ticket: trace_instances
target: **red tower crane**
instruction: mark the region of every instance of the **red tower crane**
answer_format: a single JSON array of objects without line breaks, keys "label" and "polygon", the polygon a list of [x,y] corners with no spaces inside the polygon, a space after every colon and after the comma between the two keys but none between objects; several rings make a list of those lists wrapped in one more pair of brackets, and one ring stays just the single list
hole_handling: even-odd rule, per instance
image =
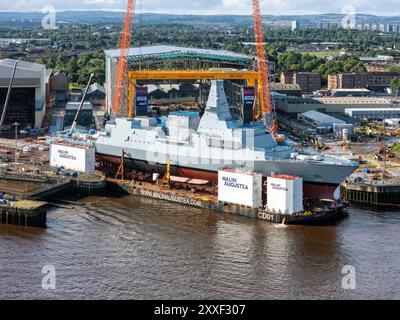
[{"label": "red tower crane", "polygon": [[266,51],[264,47],[264,39],[260,6],[259,0],[253,0],[253,15],[254,29],[256,44],[257,57],[257,61],[259,76],[259,93],[260,111],[266,122],[267,129],[272,133],[276,133],[278,129],[276,118],[275,110],[270,94],[269,74],[269,70]]},{"label": "red tower crane", "polygon": [[127,95],[128,80],[127,76],[128,70],[128,51],[131,44],[133,19],[135,12],[136,0],[127,0],[127,6],[124,21],[124,23],[120,38],[120,51],[117,69],[117,75],[114,93],[112,109],[113,113],[121,115],[126,115],[127,111],[126,109]]}]

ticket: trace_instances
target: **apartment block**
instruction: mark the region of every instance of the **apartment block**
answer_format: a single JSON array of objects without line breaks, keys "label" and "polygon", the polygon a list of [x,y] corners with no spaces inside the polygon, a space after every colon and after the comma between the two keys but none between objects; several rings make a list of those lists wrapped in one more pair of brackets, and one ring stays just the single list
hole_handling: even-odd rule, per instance
[{"label": "apartment block", "polygon": [[390,87],[392,80],[397,77],[400,77],[400,73],[380,72],[367,72],[363,73],[342,73],[330,75],[328,77],[328,90],[339,89],[350,89],[363,88],[368,89],[374,91],[382,91],[386,88]]}]

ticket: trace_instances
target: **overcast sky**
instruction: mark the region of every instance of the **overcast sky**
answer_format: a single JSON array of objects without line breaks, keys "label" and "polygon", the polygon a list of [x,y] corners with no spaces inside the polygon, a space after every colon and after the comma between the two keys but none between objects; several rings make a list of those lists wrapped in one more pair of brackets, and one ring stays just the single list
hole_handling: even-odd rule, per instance
[{"label": "overcast sky", "polygon": [[[351,5],[356,8],[356,12],[363,13],[369,13],[379,15],[400,15],[400,0],[261,0],[262,14],[277,14],[275,15],[296,14],[331,13],[342,13],[344,7]],[[137,0],[137,12],[183,13],[214,14],[247,14],[251,13],[251,0]],[[39,11],[46,5],[53,5],[58,11],[69,10],[119,10],[125,7],[126,0],[16,0],[10,1],[0,0],[0,11]]]}]

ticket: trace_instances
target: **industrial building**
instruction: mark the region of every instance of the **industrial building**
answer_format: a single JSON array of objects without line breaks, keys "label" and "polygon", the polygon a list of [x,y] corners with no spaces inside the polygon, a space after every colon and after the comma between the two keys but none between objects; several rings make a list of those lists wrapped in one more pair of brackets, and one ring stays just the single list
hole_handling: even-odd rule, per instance
[{"label": "industrial building", "polygon": [[86,95],[85,101],[89,101],[93,106],[100,106],[104,105],[106,97],[105,88],[101,85],[97,83],[93,83],[95,84],[90,85],[88,91]]},{"label": "industrial building", "polygon": [[362,108],[372,108],[376,109],[385,108],[389,108],[393,105],[390,100],[385,98],[365,97],[314,97],[308,98],[284,96],[285,95],[275,95],[276,104],[277,110],[278,110],[284,113],[302,113],[311,110],[327,113],[345,113],[346,108],[353,108],[357,109]]},{"label": "industrial building", "polygon": [[[128,55],[129,68],[132,70],[138,69],[140,65],[142,70],[163,69],[166,62],[172,63],[175,69],[196,69],[219,68],[235,68],[242,69],[244,68],[251,69],[255,61],[255,57],[221,50],[215,50],[170,46],[163,45],[159,46],[152,46],[137,48],[129,48]],[[109,109],[112,104],[114,94],[113,92],[116,79],[117,68],[120,51],[119,49],[105,51],[106,61],[106,76],[105,89],[107,96],[107,105]],[[146,85],[145,80],[137,84],[140,85]]]},{"label": "industrial building", "polygon": [[147,85],[148,91],[148,98],[150,104],[170,103],[195,102],[199,91],[199,84],[185,83],[180,84],[151,84]]},{"label": "industrial building", "polygon": [[275,83],[271,83],[271,91],[276,92],[274,93],[282,94],[290,96],[294,96],[301,97],[302,93],[302,90],[298,84],[293,84]]},{"label": "industrial building", "polygon": [[354,124],[346,123],[334,123],[333,126],[333,132],[336,138],[344,141],[348,141],[355,133],[355,128]]},{"label": "industrial building", "polygon": [[[15,77],[8,107],[5,115],[4,124],[10,125],[16,122],[20,123],[20,128],[41,128],[46,110],[46,101],[49,101],[50,90],[49,86],[51,70],[46,69],[45,65],[21,61],[18,61],[18,65]],[[0,60],[0,111],[2,113],[11,77],[15,66],[16,60],[8,59]]]},{"label": "industrial building", "polygon": [[50,79],[50,88],[51,94],[55,96],[56,98],[56,102],[59,103],[64,103],[69,100],[69,78],[68,73],[67,73],[63,71],[59,71],[54,74]]},{"label": "industrial building", "polygon": [[396,108],[392,107],[390,108],[383,108],[379,109],[375,108],[374,109],[370,108],[363,108],[359,109],[351,108],[346,108],[345,113],[350,117],[357,119],[378,120],[382,120],[386,118],[400,118],[400,108]]},{"label": "industrial building", "polygon": [[330,92],[331,96],[338,97],[365,97],[372,96],[373,94],[370,90],[363,88],[359,88],[357,89],[336,89],[330,90]]},{"label": "industrial building", "polygon": [[307,123],[315,127],[316,128],[322,127],[326,128],[333,129],[334,124],[345,124],[345,121],[336,118],[326,114],[316,111],[312,110],[300,114],[298,115],[298,119]]},{"label": "industrial building", "polygon": [[[88,129],[92,128],[94,122],[93,113],[93,107],[91,103],[89,102],[84,102],[82,109],[77,120],[77,125],[86,128],[84,129]],[[64,128],[66,128],[71,127],[74,120],[80,104],[79,102],[69,102],[66,107],[66,111],[64,121]]]},{"label": "industrial building", "polygon": [[70,90],[69,102],[80,102],[82,99],[83,94],[82,89],[74,88]]}]

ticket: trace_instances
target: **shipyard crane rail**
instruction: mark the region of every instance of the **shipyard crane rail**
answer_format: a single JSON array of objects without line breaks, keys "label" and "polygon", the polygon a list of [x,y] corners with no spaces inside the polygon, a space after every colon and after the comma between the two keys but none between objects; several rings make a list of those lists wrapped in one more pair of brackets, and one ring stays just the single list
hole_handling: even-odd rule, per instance
[{"label": "shipyard crane rail", "polygon": [[[121,34],[120,41],[120,51],[117,70],[117,75],[114,93],[113,101],[112,110],[114,114],[125,115],[126,111],[127,91],[128,80],[127,82],[128,61],[129,47],[131,43],[132,35],[132,31],[133,19],[135,12],[136,0],[128,0],[125,15],[123,27]],[[133,106],[129,106],[130,109]]]},{"label": "shipyard crane rail", "polygon": [[18,61],[16,61],[14,67],[12,75],[10,79],[10,81],[9,85],[5,102],[2,113],[0,121],[0,130],[2,129],[6,113],[8,106],[11,93],[16,72],[18,64]]}]

